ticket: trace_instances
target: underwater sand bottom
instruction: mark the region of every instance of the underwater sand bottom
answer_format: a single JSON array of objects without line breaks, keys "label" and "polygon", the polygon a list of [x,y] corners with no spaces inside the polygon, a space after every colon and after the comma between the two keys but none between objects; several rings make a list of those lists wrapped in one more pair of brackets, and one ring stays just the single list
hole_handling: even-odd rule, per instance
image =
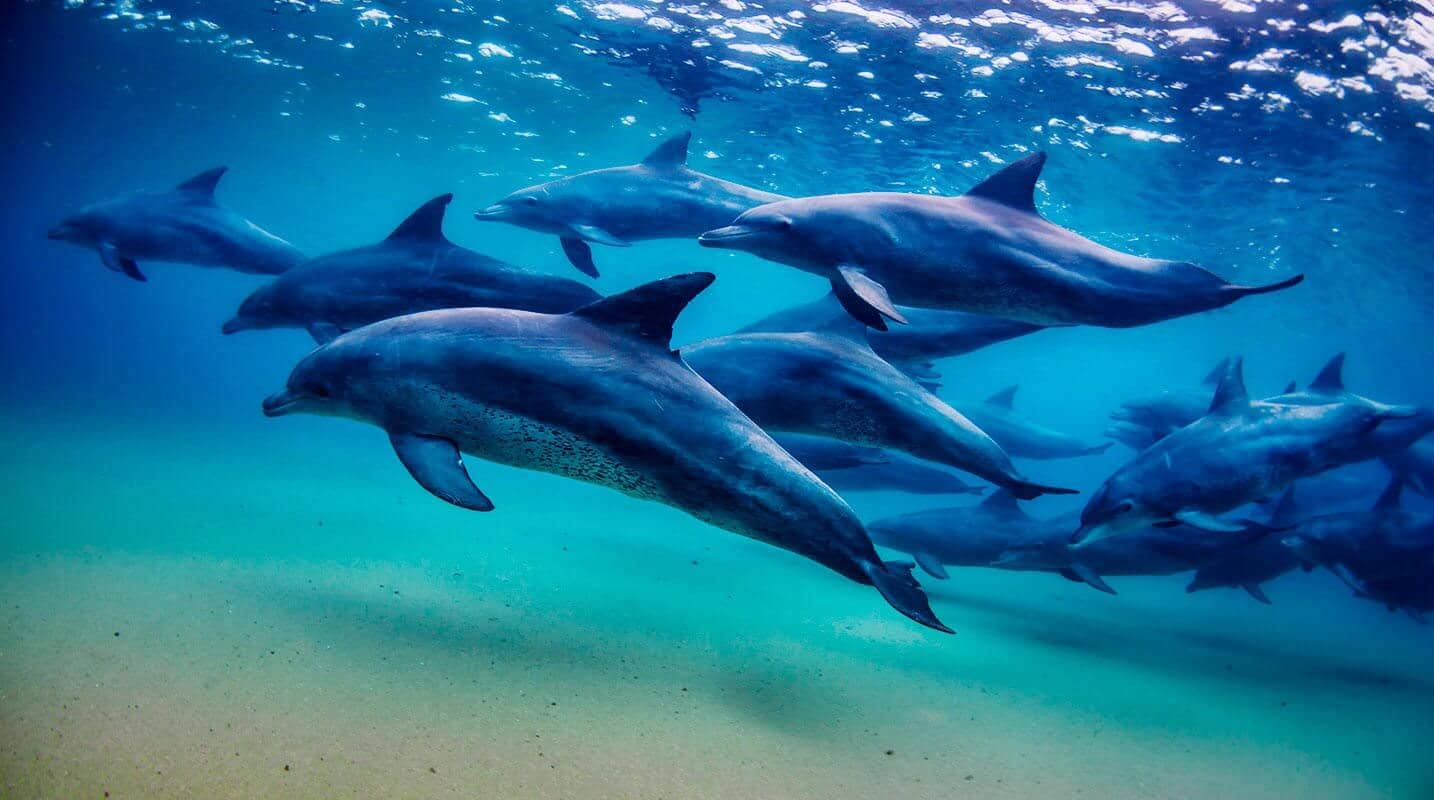
[{"label": "underwater sand bottom", "polygon": [[828,625],[772,629],[766,621],[679,636],[651,628],[596,624],[569,610],[555,615],[516,584],[506,596],[443,567],[308,563],[90,551],[9,557],[0,562],[0,793],[7,797],[455,797],[633,798],[1044,797],[1411,798],[1428,780],[1427,744],[1434,725],[1434,694],[1421,679],[1354,658],[1269,678],[1282,665],[1261,648],[1203,657],[1193,670],[1180,666],[1191,654],[1151,633],[1135,660],[1112,658],[1107,645],[1073,646],[1053,633],[1068,627],[1021,620],[1035,610],[945,603],[946,614],[972,630],[933,646],[926,634],[880,612]]}]

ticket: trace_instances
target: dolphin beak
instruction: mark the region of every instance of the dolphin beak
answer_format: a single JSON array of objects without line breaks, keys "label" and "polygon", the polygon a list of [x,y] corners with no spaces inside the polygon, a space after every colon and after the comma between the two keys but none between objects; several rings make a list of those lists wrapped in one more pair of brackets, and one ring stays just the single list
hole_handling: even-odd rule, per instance
[{"label": "dolphin beak", "polygon": [[491,205],[474,213],[474,219],[481,221],[495,221],[503,219],[508,214],[509,208],[505,205],[500,203]]},{"label": "dolphin beak", "polygon": [[698,237],[698,241],[702,246],[715,248],[730,247],[731,243],[753,235],[757,232],[749,227],[742,225],[730,225],[703,233]]},{"label": "dolphin beak", "polygon": [[247,325],[241,317],[235,316],[224,323],[221,329],[222,335],[230,335],[247,329]]},{"label": "dolphin beak", "polygon": [[265,398],[262,404],[263,413],[268,417],[276,417],[284,415],[303,399],[300,395],[296,395],[287,388]]},{"label": "dolphin beak", "polygon": [[65,239],[65,229],[61,225],[48,230],[46,235],[47,239],[54,241],[61,241]]}]

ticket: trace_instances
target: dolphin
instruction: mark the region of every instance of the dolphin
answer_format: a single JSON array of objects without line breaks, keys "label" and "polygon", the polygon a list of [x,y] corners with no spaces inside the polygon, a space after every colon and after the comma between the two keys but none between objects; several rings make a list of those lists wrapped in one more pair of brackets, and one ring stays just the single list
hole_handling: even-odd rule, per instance
[{"label": "dolphin", "polygon": [[582,480],[676,507],[705,522],[805,556],[860,584],[873,585],[895,609],[925,626],[950,633],[934,614],[906,564],[880,561],[860,521],[846,503],[670,351],[671,328],[679,312],[715,279],[708,273],[691,273],[649,283],[562,315],[510,309],[474,308],[427,311],[377,322],[322,345],[296,365],[284,389],[263,401],[264,414],[278,416],[299,411],[351,418],[384,428],[401,462],[421,486],[444,501],[472,510],[490,511],[494,504],[471,480],[460,453]]},{"label": "dolphin", "polygon": [[[1199,568],[1185,589],[1187,593],[1220,587],[1241,588],[1258,602],[1268,605],[1272,602],[1261,585],[1299,567],[1299,560],[1289,548],[1285,546],[1280,536],[1262,536],[1246,544],[1230,549],[1220,558]],[[1305,514],[1295,498],[1295,486],[1290,486],[1281,496],[1269,519],[1271,529],[1288,529],[1294,527]]]},{"label": "dolphin", "polygon": [[1013,402],[1018,386],[1010,386],[988,397],[982,404],[966,406],[958,409],[978,427],[987,433],[1012,457],[1036,459],[1055,459],[1077,457],[1103,453],[1113,443],[1090,444],[1068,435],[1035,424],[1016,415],[1013,409]]},{"label": "dolphin", "polygon": [[877,545],[910,554],[923,571],[938,579],[950,578],[946,566],[987,567],[1009,550],[1030,542],[1043,540],[1070,528],[1064,524],[1053,528],[1049,522],[1032,518],[1020,508],[1015,495],[1001,488],[974,506],[931,509],[872,520],[866,528]]},{"label": "dolphin", "polygon": [[1160,431],[1130,422],[1119,421],[1111,424],[1101,434],[1106,438],[1117,441],[1138,452],[1147,448],[1168,434],[1168,431]]},{"label": "dolphin", "polygon": [[1251,401],[1243,383],[1241,359],[1233,359],[1218,387],[1207,415],[1150,446],[1110,477],[1090,499],[1081,514],[1081,525],[1072,538],[1073,543],[1088,542],[1153,525],[1184,524],[1214,533],[1233,533],[1241,528],[1213,516],[1277,493],[1294,481],[1361,459],[1368,433],[1387,420],[1410,418],[1418,410],[1367,403],[1336,402],[1326,405],[1297,405]]},{"label": "dolphin", "polygon": [[[870,338],[871,347],[881,357],[919,380],[937,380],[932,361],[962,355],[996,343],[1043,330],[1043,326],[981,314],[897,306],[909,324],[884,331],[872,330]],[[779,311],[742,328],[737,333],[762,332],[800,332],[821,330],[847,314],[833,294],[829,294],[822,299]]]},{"label": "dolphin", "polygon": [[742,212],[762,204],[782,200],[782,196],[728,182],[691,169],[686,164],[691,132],[683,132],[664,141],[639,164],[595,170],[522,189],[475,213],[478,221],[496,221],[559,236],[563,251],[572,264],[591,278],[599,275],[589,243],[623,247],[640,240],[680,238],[689,239],[714,227],[728,224]]},{"label": "dolphin", "polygon": [[1383,458],[1385,465],[1395,474],[1400,476],[1410,488],[1425,496],[1434,496],[1434,436],[1426,436],[1404,449],[1386,454]]},{"label": "dolphin", "polygon": [[[1202,380],[1202,386],[1209,387],[1202,391],[1169,391],[1153,396],[1128,401],[1109,415],[1117,424],[1117,430],[1126,432],[1126,438],[1118,436],[1111,438],[1130,439],[1137,442],[1148,439],[1144,445],[1133,449],[1139,450],[1202,417],[1208,409],[1214,389],[1228,368],[1229,358],[1220,361]],[[1144,436],[1133,431],[1133,427],[1145,428]]]},{"label": "dolphin", "polygon": [[956,475],[936,465],[896,452],[858,445],[826,437],[787,433],[773,435],[774,439],[795,458],[815,473],[829,486],[839,492],[890,490],[916,494],[982,494],[984,487],[967,484]]},{"label": "dolphin", "polygon": [[[1345,358],[1345,353],[1339,353],[1332,357],[1303,391],[1289,391],[1271,398],[1267,398],[1266,402],[1296,405],[1320,405],[1337,402],[1360,404],[1378,408],[1386,406],[1348,391],[1345,387],[1342,374]],[[1356,460],[1368,460],[1403,451],[1434,429],[1434,412],[1419,407],[1414,414],[1405,419],[1391,420],[1377,427],[1361,441],[1363,445]]]},{"label": "dolphin", "polygon": [[167,191],[138,193],[90,205],[51,228],[47,238],[96,249],[104,266],[138,281],[147,281],[137,262],[154,261],[227,268],[246,273],[270,275],[281,274],[306,258],[294,246],[215,202],[214,189],[228,168],[222,166],[202,172]]},{"label": "dolphin", "polygon": [[683,356],[694,369],[766,430],[827,436],[858,444],[895,450],[974,474],[1028,499],[1044,493],[1075,493],[1071,490],[1039,485],[1021,476],[999,445],[954,409],[881,358],[870,347],[861,328],[848,324],[818,332],[737,334],[703,341],[683,348]]},{"label": "dolphin", "polygon": [[1034,188],[1047,156],[1039,152],[1009,165],[958,198],[878,192],[817,196],[772,202],[746,211],[729,225],[706,232],[698,240],[705,246],[744,251],[827,278],[847,311],[874,329],[906,320],[895,304],[985,313],[1040,325],[1082,324],[1109,327],[1134,327],[1224,306],[1243,297],[1281,290],[1301,282],[1300,274],[1266,286],[1235,285],[1192,263],[1144,258],[1109,249],[1046,220],[1035,209]]},{"label": "dolphin", "polygon": [[288,271],[253,292],[223,327],[224,334],[257,328],[304,327],[321,345],[340,334],[377,321],[414,312],[455,307],[501,307],[548,313],[564,313],[596,301],[601,295],[575,280],[529,272],[451,243],[442,233],[443,215],[453,195],[445,194],[424,203],[380,243],[318,257]]}]

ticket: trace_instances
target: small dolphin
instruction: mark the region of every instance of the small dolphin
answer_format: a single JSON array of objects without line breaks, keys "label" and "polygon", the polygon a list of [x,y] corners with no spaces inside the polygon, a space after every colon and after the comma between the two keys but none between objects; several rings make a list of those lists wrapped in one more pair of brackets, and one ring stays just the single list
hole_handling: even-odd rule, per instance
[{"label": "small dolphin", "polygon": [[984,487],[967,484],[954,474],[931,463],[898,452],[863,446],[825,437],[788,433],[774,435],[774,439],[799,461],[813,471],[829,486],[839,492],[888,490],[917,494],[982,494]]},{"label": "small dolphin", "polygon": [[[1220,587],[1241,588],[1258,602],[1268,605],[1272,602],[1261,585],[1299,567],[1299,559],[1283,543],[1280,535],[1258,537],[1253,541],[1228,551],[1220,558],[1199,568],[1185,589],[1187,593]],[[1269,526],[1276,530],[1293,528],[1305,514],[1296,501],[1295,486],[1290,486],[1281,496],[1269,520]]]},{"label": "small dolphin", "polygon": [[777,201],[746,211],[731,224],[705,233],[698,239],[704,246],[741,250],[827,278],[848,312],[871,327],[885,329],[885,320],[906,321],[894,304],[985,313],[1040,325],[1082,324],[1109,327],[1132,327],[1221,307],[1247,296],[1282,290],[1302,281],[1299,275],[1265,286],[1237,286],[1192,263],[1143,258],[1104,247],[1046,220],[1036,210],[1033,190],[1047,156],[1041,152],[1012,163],[959,198],[896,193],[839,194]]},{"label": "small dolphin", "polygon": [[222,327],[225,334],[257,328],[304,327],[321,345],[342,333],[384,319],[427,310],[460,307],[514,308],[544,313],[564,313],[596,301],[601,295],[575,280],[529,272],[451,243],[442,233],[443,217],[453,195],[445,194],[428,201],[411,214],[382,242],[316,258],[284,273],[246,298],[236,315]]},{"label": "small dolphin", "polygon": [[[1355,460],[1373,459],[1405,450],[1434,429],[1434,412],[1419,407],[1414,414],[1405,419],[1390,420],[1371,431],[1362,441],[1362,445]],[[1346,354],[1339,353],[1329,360],[1304,391],[1289,391],[1271,398],[1265,402],[1298,405],[1320,405],[1338,402],[1361,404],[1376,408],[1384,408],[1388,406],[1352,393],[1345,388],[1342,373]]]},{"label": "small dolphin", "polygon": [[67,218],[50,230],[47,238],[96,249],[104,266],[138,281],[147,281],[137,262],[147,260],[227,268],[246,273],[277,275],[304,261],[304,256],[293,246],[215,202],[214,189],[228,167],[217,167],[196,175],[169,191],[140,193],[94,204]]},{"label": "small dolphin", "polygon": [[989,566],[1010,549],[1063,534],[1068,538],[1069,524],[1058,524],[1053,528],[1050,522],[1032,518],[1019,507],[1016,496],[1001,488],[975,506],[932,509],[874,520],[867,524],[867,529],[876,545],[908,553],[925,572],[939,579],[950,578],[945,566]]},{"label": "small dolphin", "polygon": [[683,348],[683,355],[693,368],[766,430],[827,436],[854,443],[900,451],[977,475],[1027,498],[1044,493],[1074,493],[1070,490],[1034,484],[1020,474],[997,443],[951,407],[874,353],[860,328],[848,323],[822,332],[739,334],[712,339]]},{"label": "small dolphin", "polygon": [[1418,410],[1365,403],[1336,402],[1326,405],[1296,405],[1251,401],[1243,383],[1241,361],[1233,359],[1215,394],[1208,415],[1153,444],[1120,469],[1092,496],[1081,515],[1081,526],[1072,541],[1087,542],[1152,525],[1180,523],[1211,532],[1231,533],[1241,529],[1213,516],[1277,493],[1294,481],[1360,459],[1368,433],[1387,420],[1413,417]]},{"label": "small dolphin", "polygon": [[1146,435],[1141,438],[1130,432],[1128,438],[1137,439],[1150,438],[1144,446],[1134,448],[1139,450],[1174,431],[1187,425],[1205,415],[1215,387],[1226,372],[1229,362],[1228,358],[1220,361],[1202,380],[1202,385],[1209,388],[1202,391],[1192,391],[1164,392],[1158,395],[1128,401],[1109,415],[1111,419],[1126,426],[1136,426],[1146,429]]},{"label": "small dolphin", "polygon": [[[931,362],[972,352],[990,345],[1043,330],[1044,326],[980,314],[899,306],[898,310],[907,320],[908,324],[885,331],[872,331],[869,342],[878,355],[919,380],[938,380]],[[801,332],[819,330],[846,316],[846,312],[833,294],[829,294],[819,300],[779,311],[742,328],[737,333],[762,332]]]},{"label": "small dolphin", "polygon": [[729,223],[747,209],[786,198],[778,195],[728,182],[690,169],[685,165],[691,133],[686,131],[663,142],[639,164],[590,171],[516,191],[473,215],[480,221],[497,221],[559,236],[565,256],[583,273],[595,278],[599,274],[592,257],[590,243],[624,247],[636,241],[673,238],[689,239],[708,229]]},{"label": "small dolphin", "polygon": [[936,617],[906,564],[881,562],[859,520],[845,502],[688,367],[669,347],[673,322],[682,309],[714,280],[710,273],[692,273],[650,283],[559,316],[509,309],[475,308],[429,311],[381,321],[341,336],[311,353],[294,368],[286,388],[263,401],[266,416],[302,411],[364,420],[385,429],[401,462],[420,485],[439,498],[464,508],[488,512],[494,504],[473,484],[460,454],[464,452],[500,463],[562,475],[674,506],[708,523],[803,555],[854,581],[875,587],[899,612],[928,627],[950,632]]},{"label": "small dolphin", "polygon": [[1016,415],[1012,407],[1018,386],[1010,386],[988,397],[982,404],[965,406],[958,410],[989,435],[1013,458],[1054,459],[1078,457],[1102,453],[1113,443],[1090,444],[1068,435],[1035,424]]}]

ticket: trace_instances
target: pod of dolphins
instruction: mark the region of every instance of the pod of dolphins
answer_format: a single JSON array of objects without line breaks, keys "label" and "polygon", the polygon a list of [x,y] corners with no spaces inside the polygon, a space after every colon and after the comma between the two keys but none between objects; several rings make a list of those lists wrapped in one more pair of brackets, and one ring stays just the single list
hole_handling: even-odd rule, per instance
[{"label": "pod of dolphins", "polygon": [[[1107,248],[1043,219],[1033,201],[1044,153],[1012,163],[959,197],[871,193],[788,198],[722,180],[686,166],[689,133],[666,140],[638,164],[595,170],[516,191],[473,216],[558,236],[565,255],[583,275],[598,276],[592,244],[621,247],[652,239],[694,239],[705,247],[739,250],[828,279],[830,296],[773,314],[732,334],[672,349],[673,321],[716,278],[706,271],[669,276],[606,298],[577,280],[533,272],[455,245],[442,232],[449,193],[424,203],[379,243],[312,258],[215,201],[221,166],[166,191],[136,194],[86,207],[53,228],[50,238],[94,249],[107,268],[143,282],[145,261],[181,263],[273,276],[242,302],[222,333],[281,327],[303,328],[319,344],[261,406],[267,416],[307,413],[346,417],[380,427],[415,482],[443,501],[478,512],[496,507],[471,477],[463,455],[582,480],[680,509],[707,523],[797,553],[879,593],[896,611],[945,633],[912,569],[943,580],[953,565],[1046,571],[1114,594],[1103,576],[1196,573],[1188,590],[1236,586],[1267,603],[1261,584],[1294,568],[1324,566],[1361,596],[1417,617],[1434,608],[1434,518],[1399,506],[1402,486],[1429,495],[1434,476],[1434,412],[1372,401],[1344,389],[1339,356],[1304,390],[1253,400],[1245,389],[1239,358],[1223,361],[1206,379],[1215,388],[1131,401],[1115,413],[1107,435],[1137,452],[1096,490],[1080,513],[1033,519],[1018,501],[1075,491],[1030,479],[1011,460],[1079,458],[1108,448],[1029,422],[1014,411],[1015,386],[960,411],[937,396],[937,361],[1055,326],[1132,327],[1212,309],[1300,283],[1298,275],[1262,287],[1233,284],[1194,264],[1138,257]],[[1390,469],[1392,482],[1368,511],[1309,515],[1295,503],[1293,486],[1344,465],[1378,459]],[[838,492],[885,490],[922,494],[981,494],[960,472],[996,486],[975,506],[936,509],[863,523]],[[875,544],[909,554],[912,560],[883,560]]]}]

